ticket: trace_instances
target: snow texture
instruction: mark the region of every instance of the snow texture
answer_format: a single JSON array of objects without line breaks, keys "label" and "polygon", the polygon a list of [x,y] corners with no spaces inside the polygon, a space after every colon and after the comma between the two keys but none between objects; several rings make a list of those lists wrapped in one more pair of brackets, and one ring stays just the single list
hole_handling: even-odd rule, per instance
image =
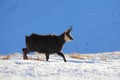
[{"label": "snow texture", "polygon": [[[15,54],[11,56],[10,54],[10,58],[7,60],[0,60],[0,80],[119,80],[120,78],[120,52],[110,52],[108,53],[89,54],[95,56],[90,59],[76,59],[72,58],[68,55],[71,55],[69,54],[64,55],[66,56],[67,62],[65,63],[62,58],[56,55],[50,55],[50,59],[47,63],[47,61],[45,61],[45,57],[42,53],[42,55],[35,54],[33,55],[29,55],[29,57],[31,56],[35,58],[38,57],[42,57],[43,59],[42,61],[36,60],[23,60],[22,58],[22,54],[18,53]],[[103,56],[106,58],[109,58],[105,60],[103,60],[99,57]],[[0,58],[3,58],[5,56],[0,56]],[[87,54],[82,54],[85,55]]]}]

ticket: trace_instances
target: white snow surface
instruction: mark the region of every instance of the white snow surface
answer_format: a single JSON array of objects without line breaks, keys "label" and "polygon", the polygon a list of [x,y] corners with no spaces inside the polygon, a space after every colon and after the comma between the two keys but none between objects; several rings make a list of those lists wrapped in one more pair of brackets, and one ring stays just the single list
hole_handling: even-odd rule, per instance
[{"label": "white snow surface", "polygon": [[[46,61],[45,60],[45,56],[40,54],[41,55],[36,54],[32,55],[29,55],[29,57],[31,56],[35,58],[38,57],[38,56],[43,58],[43,60],[42,61],[38,60],[23,60],[22,58],[22,54],[18,53],[15,54],[10,56],[11,57],[7,60],[0,60],[0,80],[120,80],[120,52],[108,52],[110,53],[105,53],[89,54],[95,56],[90,59],[74,59],[69,56],[71,54],[64,54],[67,60],[66,64],[63,60],[62,57],[55,55],[50,55],[50,58],[48,62]],[[102,58],[103,56],[108,59],[105,60],[101,60],[101,56]],[[6,57],[4,56],[0,56],[0,58]],[[83,54],[81,55],[85,55],[87,54]]]}]

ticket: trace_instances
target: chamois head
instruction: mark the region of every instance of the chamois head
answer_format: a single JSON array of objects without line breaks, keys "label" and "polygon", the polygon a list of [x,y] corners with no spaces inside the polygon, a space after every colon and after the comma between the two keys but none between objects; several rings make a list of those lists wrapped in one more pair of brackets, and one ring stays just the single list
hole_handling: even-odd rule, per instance
[{"label": "chamois head", "polygon": [[64,39],[66,42],[69,41],[73,40],[73,37],[71,35],[72,26],[70,26],[70,28],[65,31],[64,34]]}]

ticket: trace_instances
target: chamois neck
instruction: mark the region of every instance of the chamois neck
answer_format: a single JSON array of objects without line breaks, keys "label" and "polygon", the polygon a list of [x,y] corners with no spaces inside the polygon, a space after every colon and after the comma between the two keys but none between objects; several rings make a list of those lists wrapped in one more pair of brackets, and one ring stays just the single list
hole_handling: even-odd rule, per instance
[{"label": "chamois neck", "polygon": [[63,43],[67,42],[64,40],[64,33],[59,36],[60,38],[61,43],[65,44]]}]

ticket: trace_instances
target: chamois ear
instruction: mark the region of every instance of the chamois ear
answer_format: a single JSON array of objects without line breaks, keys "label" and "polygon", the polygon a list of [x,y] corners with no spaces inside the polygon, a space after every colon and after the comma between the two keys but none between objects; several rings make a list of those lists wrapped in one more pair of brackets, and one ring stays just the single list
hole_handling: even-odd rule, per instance
[{"label": "chamois ear", "polygon": [[69,29],[66,30],[65,33],[70,33],[72,29],[72,26],[70,26]]},{"label": "chamois ear", "polygon": [[72,24],[68,30],[71,31],[73,27]]}]

